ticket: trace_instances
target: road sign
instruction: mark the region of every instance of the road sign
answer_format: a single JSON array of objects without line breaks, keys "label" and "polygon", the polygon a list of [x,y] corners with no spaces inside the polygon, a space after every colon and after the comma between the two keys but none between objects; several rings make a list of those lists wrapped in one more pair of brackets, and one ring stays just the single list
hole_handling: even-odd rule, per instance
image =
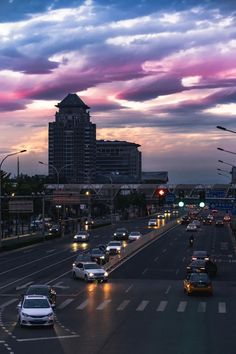
[{"label": "road sign", "polygon": [[167,193],[165,198],[165,202],[168,203],[174,203],[176,198],[174,193]]},{"label": "road sign", "polygon": [[234,206],[234,203],[230,201],[215,201],[211,203],[210,204],[209,206],[210,208],[211,209],[228,210],[232,210]]},{"label": "road sign", "polygon": [[64,191],[53,191],[53,203],[58,205],[63,204],[79,204],[81,197],[79,192],[75,192],[71,191],[72,192]]},{"label": "road sign", "polygon": [[9,200],[9,212],[12,213],[33,213],[33,200],[18,199],[16,200]]}]

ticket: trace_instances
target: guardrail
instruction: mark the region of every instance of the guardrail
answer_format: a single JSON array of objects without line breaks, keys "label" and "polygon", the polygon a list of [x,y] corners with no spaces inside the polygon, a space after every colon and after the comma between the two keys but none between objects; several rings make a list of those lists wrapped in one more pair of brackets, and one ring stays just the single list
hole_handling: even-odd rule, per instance
[{"label": "guardrail", "polygon": [[175,220],[170,222],[164,226],[159,229],[156,229],[144,235],[139,239],[128,244],[126,247],[122,248],[121,252],[120,254],[115,256],[108,262],[103,266],[105,270],[110,271],[117,265],[122,262],[128,257],[132,254],[139,250],[140,250],[146,245],[155,239],[156,239],[164,233],[169,230],[179,225],[178,220],[178,219]]}]

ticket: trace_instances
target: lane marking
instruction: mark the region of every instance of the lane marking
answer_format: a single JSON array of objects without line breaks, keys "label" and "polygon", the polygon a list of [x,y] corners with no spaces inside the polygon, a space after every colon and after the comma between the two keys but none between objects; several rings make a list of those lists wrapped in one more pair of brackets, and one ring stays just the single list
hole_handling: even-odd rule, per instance
[{"label": "lane marking", "polygon": [[206,312],[206,302],[200,302],[198,306],[197,312],[201,313]]},{"label": "lane marking", "polygon": [[159,258],[159,256],[158,256],[154,259],[155,263]]},{"label": "lane marking", "polygon": [[132,283],[125,291],[127,293],[132,289],[133,285]]},{"label": "lane marking", "polygon": [[16,290],[21,290],[25,288],[35,282],[32,281],[30,282],[29,282],[20,286],[16,287]]},{"label": "lane marking", "polygon": [[179,306],[178,304],[177,312],[184,312],[186,308],[187,304],[187,302],[185,301],[180,301]]},{"label": "lane marking", "polygon": [[46,253],[51,253],[57,250],[55,249],[50,249],[52,250],[47,250]]},{"label": "lane marking", "polygon": [[218,305],[218,313],[226,313],[226,303],[224,302],[219,302]]},{"label": "lane marking", "polygon": [[58,306],[57,305],[57,309],[63,309],[67,306],[73,301],[75,300],[73,299],[67,299],[63,302]]},{"label": "lane marking", "polygon": [[149,301],[145,300],[143,300],[136,309],[136,311],[143,311],[146,307],[148,305]]},{"label": "lane marking", "polygon": [[122,311],[127,307],[130,302],[130,300],[125,300],[117,307],[117,311]]},{"label": "lane marking", "polygon": [[79,305],[76,309],[78,310],[82,310],[88,305],[89,301],[88,299],[86,300]]},{"label": "lane marking", "polygon": [[80,335],[67,335],[69,336],[64,336],[48,337],[43,337],[33,338],[17,339],[17,342],[23,342],[38,341],[47,340],[64,339],[69,339],[73,338],[80,337]]},{"label": "lane marking", "polygon": [[169,292],[171,288],[171,285],[169,285],[166,290],[165,292],[166,296]]},{"label": "lane marking", "polygon": [[161,301],[157,309],[158,312],[163,312],[165,309],[167,305],[168,301]]},{"label": "lane marking", "polygon": [[98,306],[97,306],[96,310],[103,310],[111,301],[112,300],[108,299],[104,301]]},{"label": "lane marking", "polygon": [[0,305],[0,308],[4,308],[9,305],[17,301],[18,301],[20,300],[16,298],[11,300],[10,300]]},{"label": "lane marking", "polygon": [[143,275],[148,271],[148,267],[147,269],[146,267],[142,273]]}]

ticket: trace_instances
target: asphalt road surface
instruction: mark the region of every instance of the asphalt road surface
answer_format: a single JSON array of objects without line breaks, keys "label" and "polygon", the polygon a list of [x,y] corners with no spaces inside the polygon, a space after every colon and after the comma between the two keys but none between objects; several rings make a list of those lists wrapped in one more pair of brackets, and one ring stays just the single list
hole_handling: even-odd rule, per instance
[{"label": "asphalt road surface", "polygon": [[[211,225],[202,226],[194,235],[195,241],[193,249],[207,250],[217,262],[218,274],[213,280],[214,296],[200,295],[187,296],[183,291],[183,282],[186,267],[192,252],[188,245],[189,234],[184,225],[177,226],[161,237],[117,268],[110,275],[109,282],[104,284],[90,283],[72,279],[71,274],[72,263],[80,249],[86,251],[86,247],[92,247],[97,244],[108,242],[116,225],[93,230],[90,245],[85,246],[72,243],[72,236],[48,241],[35,246],[9,252],[3,252],[0,257],[0,354],[30,354],[54,353],[59,354],[133,354],[236,354],[234,338],[236,331],[235,315],[236,311],[235,297],[236,293],[236,264],[235,243],[228,226],[218,227]],[[29,284],[46,283],[53,285],[57,292],[56,322],[53,329],[43,328],[20,328],[17,322],[17,312],[16,308],[20,296]],[[130,231],[139,230],[145,234],[150,231],[147,227],[147,219],[141,219],[118,226],[126,226]]]}]

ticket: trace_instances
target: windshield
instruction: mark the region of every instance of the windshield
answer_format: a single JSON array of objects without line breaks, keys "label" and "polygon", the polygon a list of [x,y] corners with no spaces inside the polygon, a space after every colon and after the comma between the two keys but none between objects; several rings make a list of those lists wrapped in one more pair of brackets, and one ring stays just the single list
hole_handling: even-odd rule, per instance
[{"label": "windshield", "polygon": [[121,246],[120,242],[111,242],[107,245],[110,246]]},{"label": "windshield", "polygon": [[100,269],[101,267],[97,264],[87,264],[83,267],[87,270],[92,269]]},{"label": "windshield", "polygon": [[25,308],[50,308],[50,306],[49,302],[45,299],[25,299],[23,306]]}]

